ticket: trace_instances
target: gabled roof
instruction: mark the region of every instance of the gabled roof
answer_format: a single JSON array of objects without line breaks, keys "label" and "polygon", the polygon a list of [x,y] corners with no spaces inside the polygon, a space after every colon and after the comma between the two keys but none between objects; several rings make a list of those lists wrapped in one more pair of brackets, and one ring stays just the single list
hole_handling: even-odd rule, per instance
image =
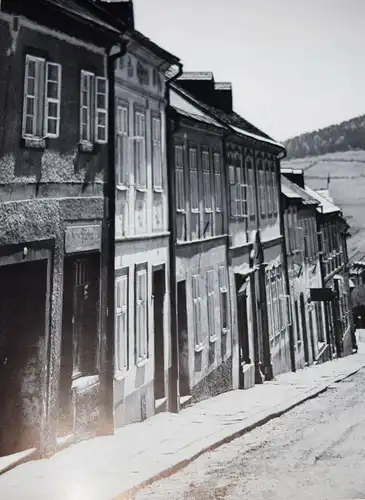
[{"label": "gabled roof", "polygon": [[151,50],[154,54],[167,62],[171,64],[180,64],[180,59],[176,56],[167,51],[158,45],[150,39],[137,30],[132,31],[128,32],[133,40],[137,41],[143,46]]},{"label": "gabled roof", "polygon": [[355,264],[361,265],[365,265],[365,252],[363,251],[356,251],[349,259],[349,263],[353,265],[357,265]]},{"label": "gabled roof", "polygon": [[200,108],[195,106],[188,100],[183,96],[176,92],[174,88],[170,88],[170,106],[174,109],[180,114],[187,117],[207,124],[212,125],[222,130],[226,128],[208,114],[204,113]]},{"label": "gabled roof", "polygon": [[[235,112],[233,111],[229,113],[199,100],[194,96],[179,86],[179,80],[183,78],[183,74],[180,78],[170,85],[176,92],[185,98],[206,113],[235,133],[247,137],[251,138],[273,145],[282,149],[285,149],[283,145],[275,141],[266,134],[257,128]],[[207,73],[199,73],[202,75],[207,75]]]},{"label": "gabled roof", "polygon": [[316,207],[320,204],[319,201],[314,198],[302,188],[296,184],[292,182],[286,177],[283,175],[281,175],[281,191],[283,195],[289,199],[295,200],[299,200],[305,205],[311,205]]},{"label": "gabled roof", "polygon": [[308,194],[314,198],[319,201],[319,206],[317,209],[319,212],[324,214],[339,213],[342,215],[342,213],[341,209],[322,196],[317,192],[312,189],[308,186],[306,184],[305,189]]}]

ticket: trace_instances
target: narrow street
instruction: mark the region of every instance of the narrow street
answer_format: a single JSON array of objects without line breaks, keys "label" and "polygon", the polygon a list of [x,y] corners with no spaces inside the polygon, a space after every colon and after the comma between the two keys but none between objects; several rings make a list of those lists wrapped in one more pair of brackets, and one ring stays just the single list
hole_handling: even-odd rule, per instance
[{"label": "narrow street", "polygon": [[205,455],[177,474],[167,479],[155,483],[149,488],[142,491],[136,496],[136,500],[242,500],[250,497],[256,500],[292,500],[327,499],[336,500],[365,499],[365,369],[340,383],[332,385],[324,394],[302,405],[280,418],[276,419],[227,445]]}]

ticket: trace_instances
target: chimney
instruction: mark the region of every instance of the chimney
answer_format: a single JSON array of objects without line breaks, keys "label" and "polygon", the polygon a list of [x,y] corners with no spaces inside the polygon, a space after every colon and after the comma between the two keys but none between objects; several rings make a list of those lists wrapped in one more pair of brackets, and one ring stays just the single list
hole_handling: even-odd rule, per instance
[{"label": "chimney", "polygon": [[215,82],[215,95],[216,93],[215,105],[222,110],[230,114],[233,110],[233,104],[232,87],[231,83],[227,82]]},{"label": "chimney", "polygon": [[95,4],[99,6],[111,16],[115,19],[119,20],[125,24],[129,29],[134,29],[134,13],[133,0],[94,0]]},{"label": "chimney", "polygon": [[180,87],[185,90],[191,94],[197,99],[209,105],[214,105],[214,97],[215,90],[214,85],[214,78],[212,72],[185,72],[178,78],[177,82]]}]

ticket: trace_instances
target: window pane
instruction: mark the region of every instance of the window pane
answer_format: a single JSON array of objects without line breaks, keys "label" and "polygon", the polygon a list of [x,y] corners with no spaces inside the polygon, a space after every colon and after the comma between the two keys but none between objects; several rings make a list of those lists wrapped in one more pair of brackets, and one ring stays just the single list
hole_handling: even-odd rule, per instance
[{"label": "window pane", "polygon": [[55,135],[57,132],[57,119],[51,118],[49,118],[48,121],[48,133]]}]

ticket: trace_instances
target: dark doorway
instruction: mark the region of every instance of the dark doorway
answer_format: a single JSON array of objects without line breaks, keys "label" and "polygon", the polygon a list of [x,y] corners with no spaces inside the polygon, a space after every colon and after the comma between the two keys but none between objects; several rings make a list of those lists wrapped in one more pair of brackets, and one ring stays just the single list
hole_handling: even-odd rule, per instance
[{"label": "dark doorway", "polygon": [[302,331],[303,339],[304,351],[304,355],[305,363],[309,363],[309,347],[307,329],[306,317],[305,308],[304,295],[302,292],[300,295],[300,309],[301,315]]},{"label": "dark doorway", "polygon": [[8,455],[38,446],[42,416],[42,397],[43,367],[46,361],[45,342],[47,299],[47,260],[41,260],[0,267],[0,456]]},{"label": "dark doorway", "polygon": [[314,331],[313,316],[313,312],[311,309],[309,312],[309,318],[310,336],[311,341],[312,357],[313,361],[315,361],[315,346]]},{"label": "dark doorway", "polygon": [[299,316],[299,312],[298,301],[296,300],[295,299],[294,304],[295,321],[296,337],[297,345],[300,345],[301,340],[300,327]]},{"label": "dark doorway", "polygon": [[238,330],[239,356],[239,384],[240,388],[244,388],[244,371],[243,371],[245,364],[251,363],[249,348],[249,334],[248,329],[247,306],[247,289],[248,281],[243,278],[239,275],[235,275],[235,280],[237,295],[237,308]]},{"label": "dark doorway", "polygon": [[164,309],[165,287],[165,266],[162,266],[153,270],[152,279],[152,290],[154,305],[154,358],[155,362],[154,385],[155,401],[165,398],[165,372],[164,367],[165,363],[164,348]]},{"label": "dark doorway", "polygon": [[74,433],[75,421],[74,417],[75,411],[72,396],[72,384],[79,378],[97,373],[99,339],[98,330],[99,304],[100,260],[100,254],[89,254],[89,255],[66,257],[64,263],[63,309],[61,358],[59,408],[59,421],[58,436],[62,437]]},{"label": "dark doorway", "polygon": [[181,281],[177,283],[177,296],[178,326],[179,348],[179,386],[180,398],[182,398],[189,395],[189,366],[188,333],[186,290],[186,281]]}]

